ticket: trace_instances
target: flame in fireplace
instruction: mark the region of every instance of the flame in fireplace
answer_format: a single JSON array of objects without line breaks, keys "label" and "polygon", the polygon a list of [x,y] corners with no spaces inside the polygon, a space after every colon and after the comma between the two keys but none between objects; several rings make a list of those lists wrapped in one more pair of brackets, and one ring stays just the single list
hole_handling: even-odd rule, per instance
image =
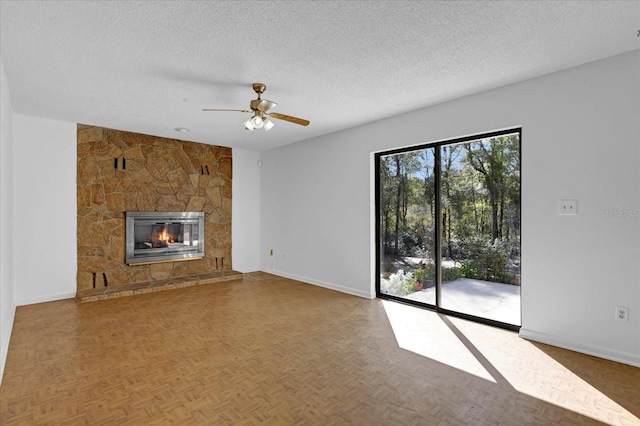
[{"label": "flame in fireplace", "polygon": [[167,233],[166,228],[162,230],[162,232],[158,234],[158,240],[165,242],[174,242],[174,238],[175,239],[171,234]]}]

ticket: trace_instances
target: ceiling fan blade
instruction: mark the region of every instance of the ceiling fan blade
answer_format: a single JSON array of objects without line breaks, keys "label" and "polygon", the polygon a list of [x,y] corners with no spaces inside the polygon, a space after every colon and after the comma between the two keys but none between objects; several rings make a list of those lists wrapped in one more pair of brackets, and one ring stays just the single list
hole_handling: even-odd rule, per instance
[{"label": "ceiling fan blade", "polygon": [[278,105],[277,104],[277,103],[267,100],[263,99],[255,99],[250,102],[250,108],[253,110],[261,111],[266,113],[267,112],[271,109]]},{"label": "ceiling fan blade", "polygon": [[277,103],[268,100],[262,99],[260,103],[257,107],[258,110],[266,113],[267,112],[276,106],[277,106]]},{"label": "ceiling fan blade", "polygon": [[253,112],[249,110],[231,109],[202,109],[202,111],[219,111],[238,112]]},{"label": "ceiling fan blade", "polygon": [[304,126],[306,126],[310,124],[309,120],[299,118],[278,113],[272,113],[268,116],[278,119],[290,122],[296,124]]}]

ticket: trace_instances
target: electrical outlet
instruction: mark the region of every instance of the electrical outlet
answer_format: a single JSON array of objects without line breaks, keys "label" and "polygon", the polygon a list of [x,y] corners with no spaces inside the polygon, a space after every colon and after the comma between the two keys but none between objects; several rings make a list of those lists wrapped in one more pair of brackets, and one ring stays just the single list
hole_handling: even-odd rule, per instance
[{"label": "electrical outlet", "polygon": [[273,256],[273,249],[270,249],[270,256]]},{"label": "electrical outlet", "polygon": [[558,215],[577,215],[577,200],[560,200],[558,203]]},{"label": "electrical outlet", "polygon": [[616,306],[615,317],[616,320],[628,322],[629,310],[629,308],[627,307],[620,306]]}]

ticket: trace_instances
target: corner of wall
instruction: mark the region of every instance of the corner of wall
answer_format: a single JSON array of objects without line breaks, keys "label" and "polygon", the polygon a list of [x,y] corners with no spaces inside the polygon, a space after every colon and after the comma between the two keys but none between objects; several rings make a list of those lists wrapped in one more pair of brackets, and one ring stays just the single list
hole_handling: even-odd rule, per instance
[{"label": "corner of wall", "polygon": [[13,231],[10,225],[13,214],[13,188],[14,184],[13,171],[13,111],[10,97],[7,77],[0,56],[0,201],[0,330],[0,383],[1,383],[8,352],[10,338],[14,321],[16,306],[14,294],[13,261],[12,247],[13,239]]},{"label": "corner of wall", "polygon": [[10,337],[12,332],[15,315],[16,308],[15,303],[12,303],[9,310],[5,313],[4,308],[2,311],[2,315],[7,317],[7,323],[5,324],[3,320],[2,341],[2,347],[0,347],[0,384],[1,386],[4,371],[8,354],[9,345],[10,341]]},{"label": "corner of wall", "polygon": [[261,178],[262,156],[259,152],[233,148],[233,171],[232,190],[233,194],[232,203],[232,257],[234,270],[245,273],[260,270],[261,232]]}]

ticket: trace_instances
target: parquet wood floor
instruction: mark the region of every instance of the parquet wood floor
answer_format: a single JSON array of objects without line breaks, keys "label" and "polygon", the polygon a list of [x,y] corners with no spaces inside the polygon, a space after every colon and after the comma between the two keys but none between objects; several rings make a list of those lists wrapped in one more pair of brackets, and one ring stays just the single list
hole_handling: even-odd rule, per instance
[{"label": "parquet wood floor", "polygon": [[0,425],[79,424],[93,425],[190,424],[199,425],[256,424],[459,425],[640,424],[640,369],[523,340],[516,334],[405,306],[351,296],[263,273],[251,273],[240,280],[83,304],[70,300],[18,307],[0,394]]}]

